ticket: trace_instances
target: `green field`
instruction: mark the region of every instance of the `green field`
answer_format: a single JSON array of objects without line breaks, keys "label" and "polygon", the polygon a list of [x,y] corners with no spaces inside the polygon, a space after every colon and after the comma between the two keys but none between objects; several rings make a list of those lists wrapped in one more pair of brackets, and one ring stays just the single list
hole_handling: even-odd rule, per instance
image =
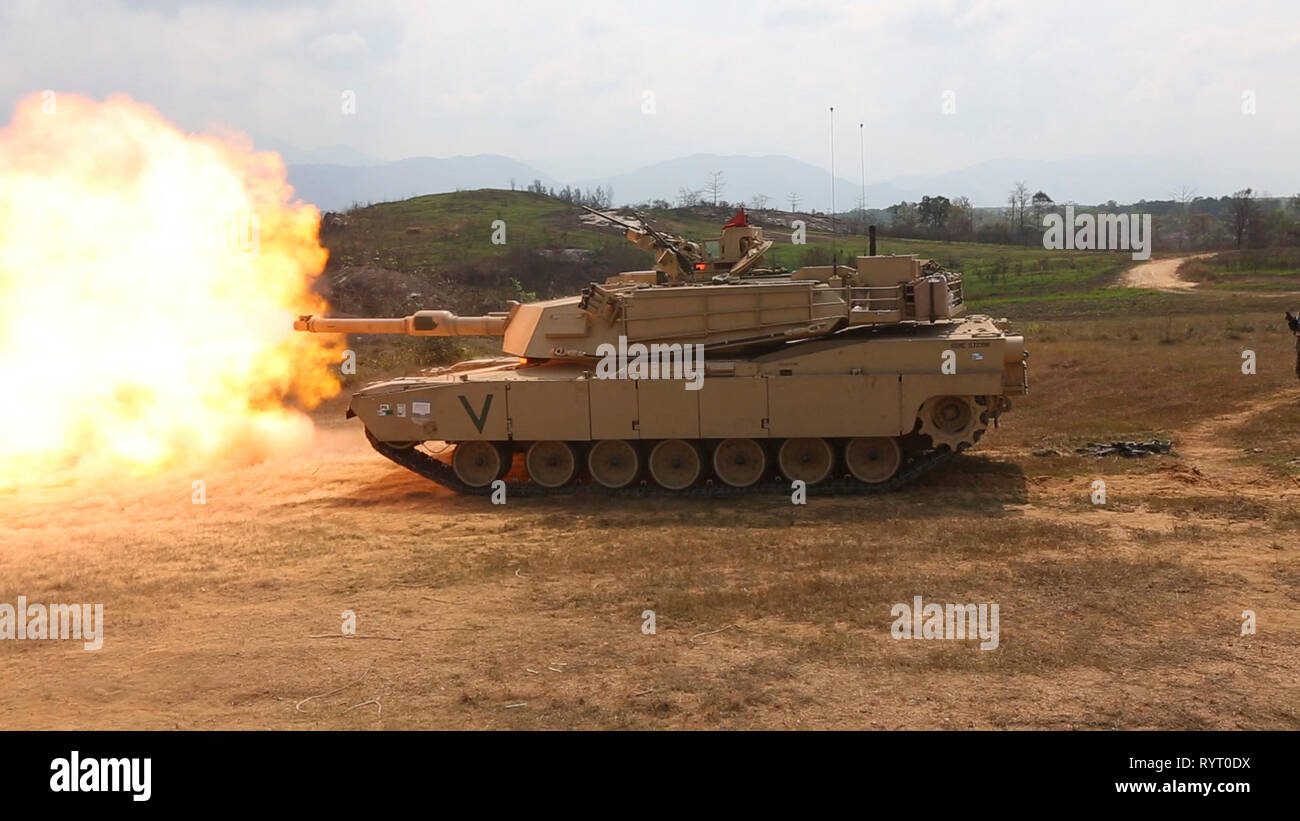
[{"label": "green field", "polygon": [[1263,293],[1293,291],[1300,287],[1300,248],[1283,248],[1251,249],[1222,254],[1212,258],[1188,261],[1179,270],[1183,278],[1200,283],[1202,287],[1223,291],[1242,291]]}]

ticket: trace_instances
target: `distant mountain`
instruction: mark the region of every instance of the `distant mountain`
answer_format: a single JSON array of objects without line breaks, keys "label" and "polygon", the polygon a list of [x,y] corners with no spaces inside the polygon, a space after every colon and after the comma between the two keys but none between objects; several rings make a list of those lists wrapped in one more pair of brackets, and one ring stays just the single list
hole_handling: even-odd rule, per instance
[{"label": "distant mountain", "polygon": [[[557,190],[567,183],[586,189],[611,187],[615,204],[632,204],[661,199],[676,204],[682,189],[696,191],[706,200],[712,196],[707,187],[714,172],[722,171],[723,186],[718,199],[749,204],[757,194],[768,197],[767,207],[789,209],[791,192],[798,194],[800,211],[828,211],[831,202],[830,175],[826,169],[782,155],[746,156],[698,154],[660,162],[622,174],[561,182],[522,162],[500,155],[459,156],[439,159],[423,157],[385,163],[366,163],[371,159],[342,145],[307,151],[286,152],[286,156],[330,156],[353,161],[301,163],[289,160],[289,178],[301,197],[325,210],[340,210],[357,203],[392,201],[424,194],[487,188],[526,188],[535,178]],[[1043,190],[1056,201],[1096,205],[1111,200],[1124,204],[1169,198],[1185,184],[1202,196],[1218,197],[1248,186],[1277,194],[1294,192],[1297,182],[1263,179],[1249,168],[1249,157],[1218,157],[1211,163],[1192,158],[1089,156],[1057,161],[998,159],[939,174],[898,176],[866,185],[867,207],[884,208],[901,201],[917,201],[924,195],[967,196],[975,206],[1002,207],[1015,181],[1024,181],[1032,193]],[[842,213],[856,207],[861,190],[860,183],[841,175],[835,181],[835,209]]]},{"label": "distant mountain", "polygon": [[[1042,190],[1056,201],[1098,205],[1109,200],[1123,203],[1170,198],[1185,184],[1203,196],[1221,196],[1250,185],[1258,191],[1268,190],[1268,182],[1250,169],[1247,158],[1217,157],[1212,164],[1194,158],[1089,156],[1053,161],[1006,158],[987,161],[953,171],[928,175],[902,175],[866,184],[867,208],[884,208],[904,200],[916,202],[924,195],[967,196],[975,206],[1003,207],[1016,181],[1024,181],[1031,193]],[[634,202],[657,198],[675,201],[681,188],[704,189],[714,171],[722,171],[726,186],[719,198],[749,202],[755,193],[771,197],[770,207],[789,208],[789,194],[793,191],[800,195],[800,210],[828,210],[830,202],[830,175],[825,169],[784,156],[743,157],[700,154],[659,163],[625,174],[580,182],[583,187],[613,186],[615,202]],[[855,208],[862,187],[856,180],[836,177],[835,208],[842,212]],[[1285,180],[1277,191],[1291,190]]]},{"label": "distant mountain", "polygon": [[[709,154],[697,154],[653,164],[625,174],[579,181],[581,188],[612,187],[616,203],[633,203],[659,199],[675,202],[683,189],[699,191],[702,197],[710,200],[713,194],[707,188],[714,172],[721,171],[724,186],[718,197],[731,202],[750,203],[756,194],[769,197],[768,208],[790,208],[791,192],[798,194],[800,210],[829,210],[831,203],[831,180],[828,170],[783,155],[751,156],[725,156]],[[913,191],[899,187],[890,182],[868,183],[866,191],[869,208],[896,203],[905,198],[914,200]],[[837,177],[835,183],[835,206],[838,212],[855,208],[861,192],[861,183]]]},{"label": "distant mountain", "polygon": [[321,147],[314,149],[297,149],[283,154],[286,162],[290,164],[326,164],[352,166],[368,166],[383,165],[383,161],[347,146],[337,145]]},{"label": "distant mountain", "polygon": [[278,153],[286,165],[305,164],[328,164],[350,166],[369,166],[385,164],[384,161],[346,145],[333,145],[304,149],[271,136],[255,135],[254,144],[260,150],[269,150]]},{"label": "distant mountain", "polygon": [[537,178],[550,187],[555,181],[533,167],[501,155],[476,155],[445,158],[421,157],[369,166],[341,164],[289,164],[288,169],[289,182],[295,187],[297,196],[323,210],[343,210],[357,204],[393,201],[426,194],[483,188],[509,188],[512,178],[521,190]]}]

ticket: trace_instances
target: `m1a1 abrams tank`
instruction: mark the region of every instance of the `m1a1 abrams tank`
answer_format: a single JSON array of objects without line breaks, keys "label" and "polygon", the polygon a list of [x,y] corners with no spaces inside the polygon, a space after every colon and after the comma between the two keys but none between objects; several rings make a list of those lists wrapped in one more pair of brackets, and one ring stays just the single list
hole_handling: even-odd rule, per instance
[{"label": "m1a1 abrams tank", "polygon": [[[426,336],[501,335],[503,357],[471,361],[368,385],[352,397],[347,416],[361,418],[371,444],[386,458],[461,493],[485,493],[510,474],[510,493],[548,493],[576,487],[627,493],[632,489],[717,494],[780,489],[788,494],[793,480],[803,480],[810,493],[883,491],[894,488],[976,443],[1027,386],[1024,338],[1009,333],[1004,321],[964,314],[962,276],[910,256],[863,256],[853,265],[807,267],[781,277],[682,282],[685,271],[665,285],[663,269],[619,274],[572,297],[522,304],[511,302],[507,311],[469,318],[431,309],[391,320],[301,316],[295,329],[323,333],[388,333]],[[430,441],[454,445],[447,462],[422,449]]]}]

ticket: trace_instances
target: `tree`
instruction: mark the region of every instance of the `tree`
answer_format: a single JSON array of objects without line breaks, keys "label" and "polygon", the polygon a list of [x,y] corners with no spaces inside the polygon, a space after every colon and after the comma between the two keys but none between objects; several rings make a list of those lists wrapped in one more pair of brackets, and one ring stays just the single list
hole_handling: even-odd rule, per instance
[{"label": "tree", "polygon": [[1184,184],[1171,196],[1175,206],[1172,211],[1172,220],[1177,238],[1179,251],[1183,249],[1189,238],[1189,221],[1191,210],[1191,205],[1195,198],[1195,190]]},{"label": "tree", "polygon": [[1034,194],[1031,200],[1031,209],[1033,216],[1033,223],[1037,226],[1041,226],[1044,214],[1054,206],[1054,202],[1045,192],[1040,190]]},{"label": "tree", "polygon": [[796,192],[789,193],[790,209],[792,213],[796,212],[800,199],[800,195]]},{"label": "tree", "polygon": [[680,188],[678,195],[678,207],[693,207],[699,203],[700,191],[684,188]]},{"label": "tree", "polygon": [[604,187],[598,186],[591,195],[591,206],[598,209],[612,207],[612,197],[613,193],[612,186]]},{"label": "tree", "polygon": [[1190,214],[1187,226],[1189,243],[1194,247],[1201,247],[1210,234],[1212,226],[1211,215],[1202,212]]},{"label": "tree", "polygon": [[1245,235],[1249,229],[1256,212],[1253,193],[1251,188],[1245,188],[1234,193],[1231,198],[1228,211],[1228,224],[1235,241],[1235,247],[1240,249]]},{"label": "tree", "polygon": [[974,208],[969,198],[965,196],[959,196],[952,201],[948,219],[949,235],[955,234],[959,237],[969,239],[974,236],[974,219],[975,213]]},{"label": "tree", "polygon": [[889,207],[887,211],[890,215],[893,235],[906,235],[914,233],[919,219],[919,213],[916,205],[904,201]]},{"label": "tree", "polygon": [[1270,205],[1260,209],[1252,219],[1249,235],[1250,246],[1258,248],[1285,243],[1294,237],[1294,226],[1284,207],[1274,207]]},{"label": "tree", "polygon": [[1017,231],[1017,236],[1023,237],[1029,207],[1030,197],[1026,184],[1022,181],[1017,181],[1008,195],[1008,220]]},{"label": "tree", "polygon": [[761,194],[754,194],[751,198],[751,205],[756,210],[760,210],[765,209],[769,200],[768,196]]},{"label": "tree", "polygon": [[917,209],[919,220],[921,224],[936,234],[943,232],[946,228],[951,206],[950,200],[943,196],[932,197],[928,196],[923,196]]},{"label": "tree", "polygon": [[721,192],[725,190],[726,184],[724,180],[722,171],[715,171],[710,174],[710,179],[706,184],[704,190],[710,193],[712,202],[716,206]]}]

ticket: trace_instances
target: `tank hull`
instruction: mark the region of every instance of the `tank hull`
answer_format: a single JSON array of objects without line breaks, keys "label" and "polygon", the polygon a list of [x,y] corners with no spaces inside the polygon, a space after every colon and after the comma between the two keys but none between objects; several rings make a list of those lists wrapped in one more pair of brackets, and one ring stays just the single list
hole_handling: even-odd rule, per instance
[{"label": "tank hull", "polygon": [[978,442],[987,426],[1009,407],[1008,396],[1027,392],[1024,341],[983,316],[945,322],[900,324],[843,331],[832,336],[779,344],[741,355],[731,352],[707,355],[695,378],[636,378],[635,368],[603,373],[591,362],[526,363],[509,359],[371,384],[353,396],[348,415],[360,417],[374,446],[390,457],[421,442],[489,443],[495,451],[474,445],[489,461],[499,455],[502,469],[460,470],[460,490],[489,487],[522,453],[527,476],[560,486],[615,483],[601,458],[617,449],[639,465],[635,484],[647,483],[678,490],[712,482],[731,486],[756,485],[763,481],[803,476],[813,485],[839,477],[857,477],[869,485],[886,485],[917,461],[941,453],[962,451]]}]

